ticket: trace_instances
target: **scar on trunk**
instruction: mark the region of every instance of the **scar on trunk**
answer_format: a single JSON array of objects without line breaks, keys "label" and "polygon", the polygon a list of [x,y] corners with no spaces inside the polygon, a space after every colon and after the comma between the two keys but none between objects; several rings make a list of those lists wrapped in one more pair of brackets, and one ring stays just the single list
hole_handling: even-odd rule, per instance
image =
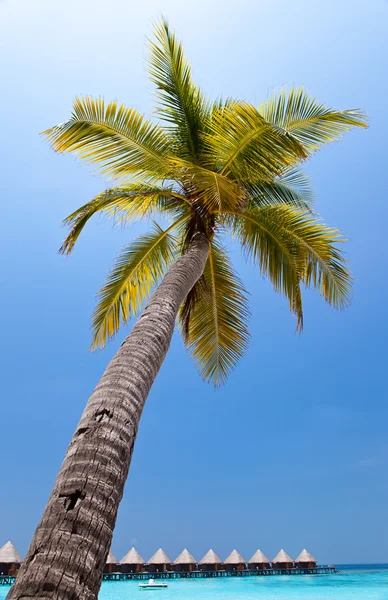
[{"label": "scar on trunk", "polygon": [[76,432],[76,434],[75,434],[77,437],[87,433],[90,429],[89,427],[82,427],[84,428],[79,428]]},{"label": "scar on trunk", "polygon": [[111,419],[113,416],[113,412],[108,410],[109,409],[103,409],[101,410],[96,412],[95,414],[95,418],[98,423],[100,423],[104,420],[107,419]]},{"label": "scar on trunk", "polygon": [[41,552],[41,548],[39,547],[38,546],[28,558],[27,560],[30,564],[36,559],[37,555]]},{"label": "scar on trunk", "polygon": [[67,512],[73,510],[85,497],[86,496],[85,492],[79,491],[81,490],[76,490],[76,491],[70,494],[59,494],[59,498],[64,498],[64,505],[65,509]]}]

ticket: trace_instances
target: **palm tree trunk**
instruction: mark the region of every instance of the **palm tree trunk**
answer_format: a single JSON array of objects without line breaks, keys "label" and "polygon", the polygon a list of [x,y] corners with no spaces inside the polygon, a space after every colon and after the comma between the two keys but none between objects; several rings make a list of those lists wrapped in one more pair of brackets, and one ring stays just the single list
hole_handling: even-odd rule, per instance
[{"label": "palm tree trunk", "polygon": [[8,596],[8,600],[44,599],[61,600],[93,600],[97,597],[111,541],[117,514],[130,464],[141,414],[150,389],[168,351],[179,306],[203,272],[209,249],[207,240],[202,235],[195,238],[188,252],[174,264],[153,296],[140,318],[111,361],[89,400],[70,444],[52,492],[15,583]]}]

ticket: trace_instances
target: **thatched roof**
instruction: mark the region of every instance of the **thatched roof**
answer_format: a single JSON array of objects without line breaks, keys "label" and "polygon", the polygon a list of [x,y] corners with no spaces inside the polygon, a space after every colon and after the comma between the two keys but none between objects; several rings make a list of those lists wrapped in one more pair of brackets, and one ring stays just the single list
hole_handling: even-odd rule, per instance
[{"label": "thatched roof", "polygon": [[173,564],[197,564],[196,560],[190,552],[186,549],[184,549],[175,560]]},{"label": "thatched roof", "polygon": [[246,562],[245,560],[239,552],[235,549],[234,549],[225,560],[223,564],[241,564]]},{"label": "thatched roof", "polygon": [[122,564],[143,565],[145,562],[144,558],[139,554],[135,547],[132,547],[126,555],[121,559],[120,564]]},{"label": "thatched roof", "polygon": [[0,548],[0,563],[12,564],[17,563],[21,563],[23,559],[19,553],[9,540],[5,545]]},{"label": "thatched roof", "polygon": [[308,563],[312,562],[316,563],[317,562],[315,558],[305,549],[303,549],[301,553],[299,555],[295,560],[295,562],[303,562]]},{"label": "thatched roof", "polygon": [[268,564],[271,562],[267,556],[259,549],[258,549],[249,560],[249,563],[253,564]]},{"label": "thatched roof", "polygon": [[272,561],[272,563],[292,563],[294,562],[292,558],[282,549],[279,552]]},{"label": "thatched roof", "polygon": [[118,564],[118,562],[116,558],[111,551],[110,551],[107,558],[106,564],[114,564],[114,565]]},{"label": "thatched roof", "polygon": [[218,555],[211,549],[210,549],[199,562],[198,564],[222,564],[222,561]]},{"label": "thatched roof", "polygon": [[172,562],[171,560],[161,547],[160,547],[150,559],[149,558],[148,564],[171,564]]}]

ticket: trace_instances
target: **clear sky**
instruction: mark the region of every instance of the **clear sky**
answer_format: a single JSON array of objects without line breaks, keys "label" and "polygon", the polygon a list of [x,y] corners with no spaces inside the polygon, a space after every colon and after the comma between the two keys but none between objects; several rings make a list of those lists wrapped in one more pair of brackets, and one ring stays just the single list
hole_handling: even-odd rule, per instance
[{"label": "clear sky", "polygon": [[306,546],[321,562],[388,562],[388,462],[386,366],[387,316],[387,212],[386,185],[388,2],[381,0],[238,0],[184,2],[180,0],[0,0],[0,54],[1,286],[1,448],[0,545],[11,538],[21,552],[25,553],[84,405],[125,332],[103,351],[89,354],[90,320],[96,292],[117,253],[135,231],[116,229],[99,218],[88,226],[73,256],[67,259],[56,254],[65,233],[59,222],[107,185],[71,157],[56,156],[39,136],[39,132],[68,118],[75,94],[101,95],[127,103],[149,114],[152,109],[152,87],[145,72],[146,38],[152,36],[152,22],[163,12],[183,40],[197,81],[214,98],[222,94],[258,102],[282,84],[304,84],[320,101],[340,109],[360,107],[369,114],[371,129],[354,131],[316,155],[307,166],[316,190],[317,208],[328,224],[341,227],[348,237],[347,252],[355,278],[353,306],[340,314],[327,307],[316,293],[305,295],[305,330],[302,336],[294,333],[295,323],[284,300],[238,255],[235,262],[251,292],[252,345],[225,387],[216,392],[201,381],[177,334],[152,391],[143,415],[131,470],[111,549],[120,559],[133,543],[146,559],[161,545],[173,558],[186,545],[198,559],[211,546],[224,558],[235,546],[247,559],[259,547],[272,557],[282,546],[293,556]]}]

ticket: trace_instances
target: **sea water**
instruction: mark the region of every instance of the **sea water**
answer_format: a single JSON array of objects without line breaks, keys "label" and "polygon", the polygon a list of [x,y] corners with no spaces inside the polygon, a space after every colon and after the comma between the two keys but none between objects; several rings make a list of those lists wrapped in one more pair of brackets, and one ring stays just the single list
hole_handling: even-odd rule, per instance
[{"label": "sea water", "polygon": [[137,582],[104,582],[99,595],[99,600],[140,600],[145,595],[157,595],[159,600],[362,600],[388,600],[388,565],[357,565],[352,566],[348,565],[339,568],[341,573],[324,575],[262,576],[237,578],[233,577],[201,579],[192,579],[168,580],[168,589],[139,591]]},{"label": "sea water", "polygon": [[[158,600],[343,600],[388,600],[388,565],[344,565],[338,567],[341,573],[324,575],[264,576],[239,578],[229,577],[221,578],[168,580],[168,589],[139,591],[138,582],[125,581],[121,582],[103,582],[98,600],[132,600],[157,596]],[[0,600],[4,600],[9,590],[9,587],[0,587]]]}]

